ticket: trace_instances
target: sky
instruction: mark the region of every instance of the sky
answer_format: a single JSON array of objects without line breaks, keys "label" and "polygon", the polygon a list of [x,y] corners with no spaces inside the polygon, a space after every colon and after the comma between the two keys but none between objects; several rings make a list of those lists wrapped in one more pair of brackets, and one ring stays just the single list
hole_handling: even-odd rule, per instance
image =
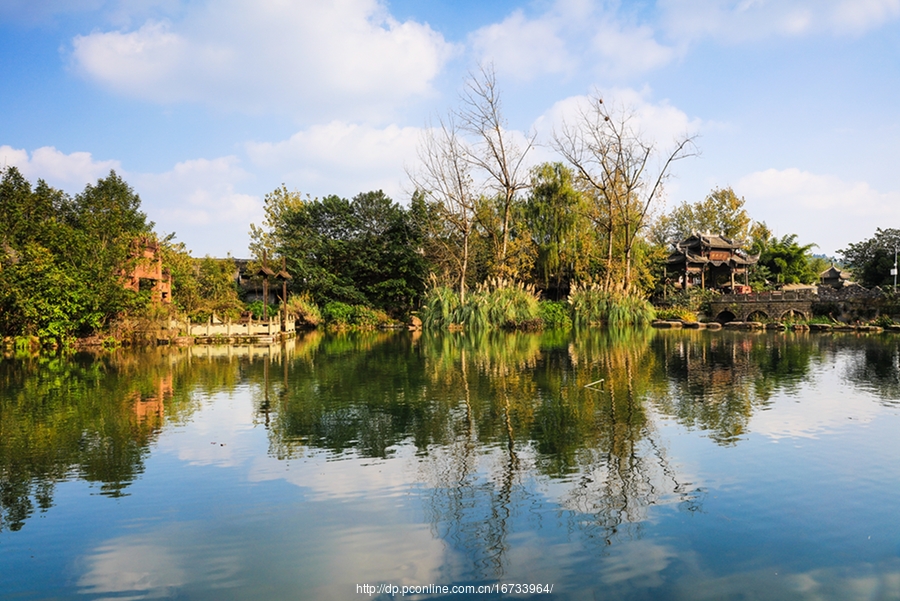
[{"label": "sky", "polygon": [[538,136],[529,162],[560,160],[550,145],[553,132],[574,119],[591,93],[634,115],[644,137],[664,153],[680,137],[695,134],[699,155],[675,164],[657,213],[703,199],[714,187],[733,187],[753,220],[765,222],[778,237],[791,234],[827,255],[874,235],[876,228],[900,227],[900,0],[478,0],[0,0],[0,166],[15,166],[34,183],[39,178],[73,195],[115,169],[141,197],[142,207],[161,235],[173,233],[196,255],[248,257],[249,224],[262,224],[265,195],[283,185],[315,198],[333,194],[348,197],[380,188],[400,204],[408,203],[418,147],[428,126],[458,107],[466,79],[484,64],[494,67],[508,129],[513,136]]}]

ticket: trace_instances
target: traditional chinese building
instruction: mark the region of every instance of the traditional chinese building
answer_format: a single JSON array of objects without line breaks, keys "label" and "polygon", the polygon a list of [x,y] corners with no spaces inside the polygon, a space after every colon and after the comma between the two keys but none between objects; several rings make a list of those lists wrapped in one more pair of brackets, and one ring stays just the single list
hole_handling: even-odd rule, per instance
[{"label": "traditional chinese building", "polygon": [[677,244],[675,250],[667,257],[666,274],[677,274],[682,288],[697,287],[714,289],[729,288],[736,292],[749,290],[749,267],[757,263],[759,257],[746,254],[735,241],[720,235],[694,233],[685,240]]},{"label": "traditional chinese building", "polygon": [[819,275],[820,284],[824,286],[829,286],[833,288],[841,288],[850,282],[851,277],[849,272],[841,270],[832,264],[830,268]]}]

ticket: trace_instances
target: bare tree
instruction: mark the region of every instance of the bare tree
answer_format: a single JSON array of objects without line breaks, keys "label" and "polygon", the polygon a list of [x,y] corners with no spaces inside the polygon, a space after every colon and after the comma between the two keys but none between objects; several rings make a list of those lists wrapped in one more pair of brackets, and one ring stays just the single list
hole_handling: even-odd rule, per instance
[{"label": "bare tree", "polygon": [[662,153],[636,129],[636,115],[633,109],[614,110],[608,107],[600,96],[595,94],[589,98],[588,106],[580,111],[575,124],[564,124],[553,136],[553,146],[575,168],[592,194],[600,224],[607,233],[607,265],[605,288],[611,290],[614,258],[613,247],[616,240],[621,244],[623,267],[622,291],[631,292],[633,251],[638,234],[646,225],[648,214],[653,204],[661,197],[664,183],[670,177],[670,168],[675,161],[696,155],[695,136],[686,134],[675,140],[671,149]]},{"label": "bare tree", "polygon": [[535,134],[531,134],[525,141],[524,146],[520,146],[508,129],[502,113],[502,106],[493,65],[482,65],[478,72],[470,75],[461,97],[461,107],[456,113],[462,131],[473,137],[473,144],[468,150],[466,157],[473,167],[485,175],[486,182],[483,187],[495,193],[500,202],[501,223],[500,242],[497,259],[498,267],[502,270],[506,262],[510,228],[511,210],[517,193],[529,186],[529,180],[525,160],[528,153],[534,146]]},{"label": "bare tree", "polygon": [[471,164],[467,158],[472,152],[461,138],[459,127],[452,115],[435,126],[427,128],[418,147],[419,169],[408,174],[415,188],[422,192],[436,204],[441,220],[440,224],[430,224],[444,229],[434,237],[442,243],[455,264],[459,285],[460,302],[465,303],[467,273],[469,262],[470,240],[473,232],[476,204],[478,197],[471,172]]}]

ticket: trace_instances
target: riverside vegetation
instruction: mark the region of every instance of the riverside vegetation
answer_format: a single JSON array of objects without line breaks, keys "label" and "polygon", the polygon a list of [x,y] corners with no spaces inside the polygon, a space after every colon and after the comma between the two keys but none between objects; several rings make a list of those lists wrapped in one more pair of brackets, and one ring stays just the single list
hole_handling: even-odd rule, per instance
[{"label": "riverside vegetation", "polygon": [[[739,241],[760,259],[749,277],[755,291],[791,283],[812,283],[829,264],[791,234],[776,239],[765,223],[754,221],[731,188],[715,188],[705,199],[661,213],[663,187],[675,163],[696,154],[692,136],[685,135],[666,150],[643,138],[628,107],[610,107],[594,95],[576,122],[554,133],[550,144],[563,160],[526,167],[536,138],[512,136],[504,118],[498,86],[491,68],[479,70],[466,82],[458,107],[429,128],[419,147],[419,163],[409,174],[415,190],[404,207],[380,191],[365,192],[348,199],[333,195],[315,199],[281,185],[264,198],[264,222],[250,225],[251,274],[264,256],[284,265],[290,277],[288,311],[309,327],[366,328],[409,320],[416,313],[427,328],[535,328],[642,325],[654,318],[653,302],[669,317],[694,319],[708,299],[676,292],[664,269],[670,247],[693,231],[715,231]],[[235,283],[236,263],[230,258],[193,258],[173,234],[158,236],[140,208],[140,197],[114,171],[73,197],[40,181],[34,186],[12,165],[3,169],[0,185],[0,333],[9,344],[30,345],[36,341],[67,345],[77,338],[99,336],[114,343],[149,323],[176,315],[203,322],[213,316],[236,319],[245,311],[261,316],[261,303],[248,303]],[[125,290],[121,277],[137,259],[128,251],[137,237],[156,237],[172,286],[171,306],[153,303],[148,292]],[[878,230],[872,239],[847,245],[846,266],[868,285],[885,284],[884,267],[900,237],[898,230]]]}]

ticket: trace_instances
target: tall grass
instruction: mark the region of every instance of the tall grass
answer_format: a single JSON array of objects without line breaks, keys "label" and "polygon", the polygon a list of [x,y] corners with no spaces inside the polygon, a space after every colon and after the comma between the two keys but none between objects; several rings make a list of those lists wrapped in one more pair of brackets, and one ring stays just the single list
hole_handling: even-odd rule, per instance
[{"label": "tall grass", "polygon": [[458,294],[451,288],[444,286],[434,286],[427,292],[420,316],[426,329],[438,329],[459,326],[473,330],[485,330],[493,328],[514,329],[537,329],[541,327],[537,294],[533,287],[497,278],[481,284],[467,296],[464,303],[460,303]]},{"label": "tall grass", "polygon": [[604,291],[596,284],[574,284],[568,298],[571,309],[573,322],[576,327],[582,327],[594,325],[606,325],[612,328],[618,328],[632,325],[641,326],[649,324],[655,318],[655,312],[651,304],[644,298],[634,295]]}]

